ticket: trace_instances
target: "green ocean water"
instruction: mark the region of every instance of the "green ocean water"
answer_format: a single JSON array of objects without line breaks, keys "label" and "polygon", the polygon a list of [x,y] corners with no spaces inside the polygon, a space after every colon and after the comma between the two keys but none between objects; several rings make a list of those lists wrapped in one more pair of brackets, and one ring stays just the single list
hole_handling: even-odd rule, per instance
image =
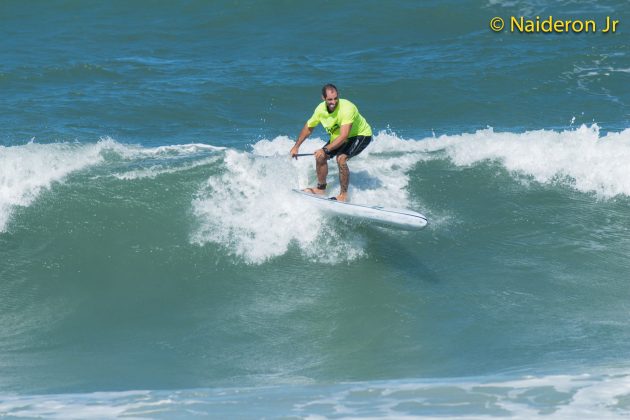
[{"label": "green ocean water", "polygon": [[[624,2],[474,2],[321,2],[145,2],[94,4],[75,1],[29,2],[0,2],[0,316],[0,414],[10,417],[79,418],[233,418],[330,417],[334,418],[495,417],[621,417],[628,414],[628,306],[630,158],[627,9]],[[321,213],[296,199],[290,189],[310,186],[315,180],[312,159],[289,160],[288,154],[297,134],[317,103],[321,84],[333,81],[371,123],[376,137],[367,150],[350,162],[352,202],[412,208],[428,216],[428,228],[406,233]],[[492,33],[487,24],[493,16],[617,17],[622,23],[617,34],[538,34]],[[308,152],[322,146],[325,132],[319,131],[302,148]],[[336,165],[331,164],[331,192],[338,188]]]}]

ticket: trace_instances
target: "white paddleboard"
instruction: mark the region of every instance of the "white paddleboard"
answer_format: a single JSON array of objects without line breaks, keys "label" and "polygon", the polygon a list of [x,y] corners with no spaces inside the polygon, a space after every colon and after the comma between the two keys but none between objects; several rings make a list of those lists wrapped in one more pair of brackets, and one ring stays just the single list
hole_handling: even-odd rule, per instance
[{"label": "white paddleboard", "polygon": [[425,216],[417,212],[411,210],[405,209],[390,208],[378,206],[371,206],[331,200],[327,197],[294,189],[292,191],[318,208],[323,211],[367,220],[378,224],[405,230],[416,230],[424,228],[428,222]]}]

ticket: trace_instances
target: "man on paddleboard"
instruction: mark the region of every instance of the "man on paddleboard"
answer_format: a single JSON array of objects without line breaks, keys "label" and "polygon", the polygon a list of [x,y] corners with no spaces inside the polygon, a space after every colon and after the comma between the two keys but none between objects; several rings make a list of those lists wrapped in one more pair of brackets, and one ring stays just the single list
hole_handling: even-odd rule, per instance
[{"label": "man on paddleboard", "polygon": [[337,88],[331,84],[327,84],[322,89],[322,96],[323,102],[317,106],[312,116],[306,123],[300,133],[297,141],[290,152],[291,156],[297,159],[299,148],[320,122],[330,136],[329,143],[314,153],[318,183],[317,187],[308,188],[304,191],[322,195],[325,194],[327,184],[328,160],[335,156],[339,170],[340,194],[333,198],[340,201],[346,201],[350,175],[347,161],[362,152],[372,140],[372,132],[370,126],[353,103],[345,99],[339,99]]}]

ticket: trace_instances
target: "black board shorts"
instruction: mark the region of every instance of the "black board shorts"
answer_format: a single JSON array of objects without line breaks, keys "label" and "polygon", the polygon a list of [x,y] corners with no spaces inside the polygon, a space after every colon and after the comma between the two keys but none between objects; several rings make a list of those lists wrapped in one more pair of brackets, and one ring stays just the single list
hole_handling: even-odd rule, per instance
[{"label": "black board shorts", "polygon": [[372,136],[355,136],[353,137],[349,137],[344,143],[342,147],[331,152],[329,159],[335,156],[342,155],[344,154],[348,156],[348,159],[359,154],[368,146],[372,139]]}]

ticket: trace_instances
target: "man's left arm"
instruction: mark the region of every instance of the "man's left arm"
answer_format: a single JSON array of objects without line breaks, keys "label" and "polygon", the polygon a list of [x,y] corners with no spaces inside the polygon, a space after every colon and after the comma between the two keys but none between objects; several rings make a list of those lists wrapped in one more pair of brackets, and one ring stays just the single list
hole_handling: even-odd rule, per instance
[{"label": "man's left arm", "polygon": [[327,147],[329,151],[333,151],[341,147],[348,137],[352,127],[352,123],[351,123],[340,126],[340,133],[338,137],[334,141],[330,143]]}]

